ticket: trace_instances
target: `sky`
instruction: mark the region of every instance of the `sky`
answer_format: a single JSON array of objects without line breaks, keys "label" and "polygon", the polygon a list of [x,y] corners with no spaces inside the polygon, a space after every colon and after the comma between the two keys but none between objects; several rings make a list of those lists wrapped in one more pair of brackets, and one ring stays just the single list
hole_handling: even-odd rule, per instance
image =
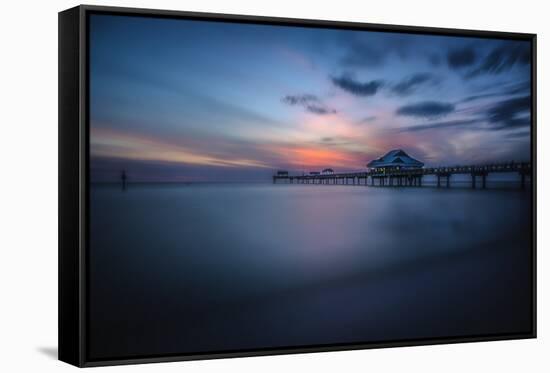
[{"label": "sky", "polygon": [[367,162],[399,147],[428,166],[485,163],[530,160],[530,43],[523,41],[248,24],[128,16],[92,15],[90,21],[90,168],[92,181],[116,181],[124,169],[131,181],[232,182],[266,182],[277,169],[297,174],[331,168],[337,172],[365,170]]}]

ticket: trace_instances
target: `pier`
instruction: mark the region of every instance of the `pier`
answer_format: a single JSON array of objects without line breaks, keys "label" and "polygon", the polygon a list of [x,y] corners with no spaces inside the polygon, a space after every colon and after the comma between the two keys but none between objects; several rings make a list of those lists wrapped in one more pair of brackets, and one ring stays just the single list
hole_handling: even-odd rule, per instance
[{"label": "pier", "polygon": [[429,175],[436,175],[436,188],[450,188],[452,184],[452,175],[469,174],[471,178],[471,188],[476,189],[479,185],[479,189],[486,189],[487,185],[486,179],[489,174],[498,173],[517,173],[520,177],[520,185],[523,190],[526,185],[526,179],[531,176],[531,162],[508,162],[505,163],[482,165],[404,169],[377,169],[360,172],[324,174],[320,173],[301,175],[291,175],[285,171],[280,171],[273,175],[273,183],[308,184],[333,185],[357,185],[387,187],[423,187],[423,177]]}]

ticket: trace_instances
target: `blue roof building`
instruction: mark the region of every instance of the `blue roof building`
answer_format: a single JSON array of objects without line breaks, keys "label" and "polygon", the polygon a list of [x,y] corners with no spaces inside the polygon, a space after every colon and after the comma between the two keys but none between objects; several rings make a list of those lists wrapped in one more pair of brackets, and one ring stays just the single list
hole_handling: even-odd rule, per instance
[{"label": "blue roof building", "polygon": [[392,150],[383,156],[377,159],[373,160],[367,164],[367,168],[372,169],[409,169],[422,168],[425,164],[411,157],[401,149]]}]

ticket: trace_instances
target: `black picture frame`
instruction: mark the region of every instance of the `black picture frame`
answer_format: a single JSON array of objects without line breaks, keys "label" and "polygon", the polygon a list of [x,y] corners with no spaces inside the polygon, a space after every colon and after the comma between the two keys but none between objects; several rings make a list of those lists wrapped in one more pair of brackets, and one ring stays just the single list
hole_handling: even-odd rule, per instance
[{"label": "black picture frame", "polygon": [[[59,360],[80,367],[222,358],[331,351],[388,347],[409,346],[536,338],[536,191],[537,171],[536,148],[536,35],[532,34],[376,24],[334,21],[251,16],[96,6],[81,5],[59,13],[59,235]],[[497,38],[529,41],[532,47],[531,82],[531,100],[532,224],[532,296],[532,330],[526,333],[485,335],[407,340],[401,340],[379,343],[375,342],[354,344],[320,345],[267,349],[245,350],[212,352],[207,354],[188,354],[157,356],[127,357],[105,360],[89,360],[87,352],[87,332],[90,326],[87,317],[88,297],[87,265],[89,234],[88,218],[89,196],[89,175],[88,34],[88,16],[97,13],[101,14],[124,15],[246,23],[356,30],[486,38]]]}]

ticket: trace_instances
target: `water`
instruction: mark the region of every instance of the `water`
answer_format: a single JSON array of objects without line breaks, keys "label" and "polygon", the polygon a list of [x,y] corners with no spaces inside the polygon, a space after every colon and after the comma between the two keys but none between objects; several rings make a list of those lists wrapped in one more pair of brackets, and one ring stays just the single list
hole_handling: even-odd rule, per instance
[{"label": "water", "polygon": [[131,185],[124,193],[118,186],[94,185],[91,189],[90,290],[90,352],[92,358],[127,357],[143,354],[166,354],[426,338],[453,336],[525,332],[530,330],[530,260],[530,193],[523,191],[476,190],[417,188],[369,188],[362,186],[294,185],[152,185]]}]

